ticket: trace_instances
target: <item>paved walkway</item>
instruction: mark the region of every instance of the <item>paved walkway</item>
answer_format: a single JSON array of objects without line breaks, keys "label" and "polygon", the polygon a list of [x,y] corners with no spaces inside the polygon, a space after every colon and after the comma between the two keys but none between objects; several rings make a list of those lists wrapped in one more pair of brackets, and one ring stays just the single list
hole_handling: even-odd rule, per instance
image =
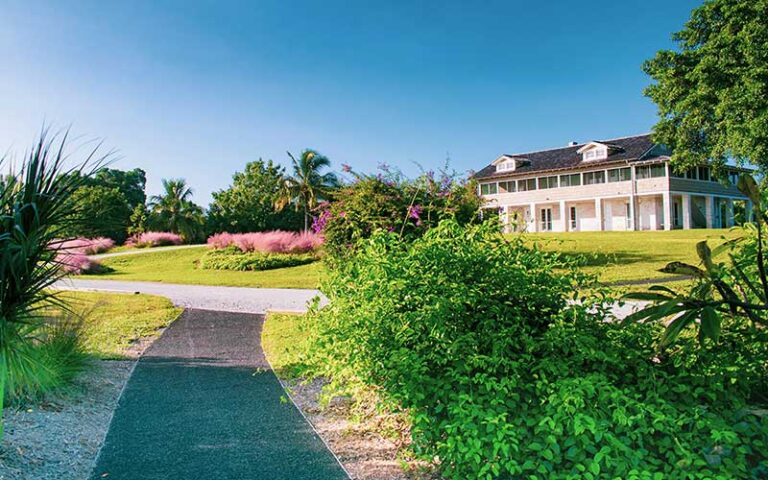
[{"label": "paved walkway", "polygon": [[285,401],[285,393],[265,359],[260,343],[263,315],[218,312],[207,310],[187,310],[150,347],[138,363],[119,401],[103,447],[91,476],[92,480],[110,479],[121,480],[225,480],[234,479],[295,480],[339,480],[349,478],[338,462],[294,405]]},{"label": "paved walkway", "polygon": [[143,293],[169,297],[174,304],[187,308],[205,309],[219,311],[253,313],[264,313],[269,310],[284,311],[305,311],[307,305],[315,296],[319,295],[319,291],[307,289],[280,289],[187,285],[153,282],[129,282],[125,281],[76,279],[70,277],[59,282],[55,287],[70,290],[102,291],[113,292]]}]

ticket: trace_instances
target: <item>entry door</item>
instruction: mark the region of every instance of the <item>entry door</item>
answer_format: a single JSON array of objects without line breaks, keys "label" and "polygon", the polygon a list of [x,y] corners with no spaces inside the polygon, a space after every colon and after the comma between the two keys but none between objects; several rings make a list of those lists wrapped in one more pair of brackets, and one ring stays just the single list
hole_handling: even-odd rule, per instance
[{"label": "entry door", "polygon": [[542,208],[540,214],[541,212],[541,231],[552,231],[552,208]]},{"label": "entry door", "polygon": [[578,231],[578,227],[577,210],[575,206],[571,206],[569,210],[570,230],[573,231]]}]

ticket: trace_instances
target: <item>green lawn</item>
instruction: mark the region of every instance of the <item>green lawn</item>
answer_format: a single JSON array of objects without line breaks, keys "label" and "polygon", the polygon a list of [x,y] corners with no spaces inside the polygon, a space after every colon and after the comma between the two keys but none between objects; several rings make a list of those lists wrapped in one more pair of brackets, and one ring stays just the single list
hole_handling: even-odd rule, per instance
[{"label": "green lawn", "polygon": [[69,302],[75,312],[83,315],[85,344],[89,352],[97,357],[106,359],[123,358],[139,339],[147,340],[157,335],[159,330],[167,326],[180,315],[182,309],[175,307],[167,298],[148,295],[82,292],[62,292],[61,297]]},{"label": "green lawn", "polygon": [[293,378],[297,375],[301,362],[301,356],[306,338],[300,327],[300,321],[303,315],[286,313],[268,313],[262,332],[262,347],[267,358],[275,371],[283,378]]},{"label": "green lawn", "polygon": [[110,273],[86,276],[83,278],[96,279],[136,281],[149,281],[185,284],[231,286],[273,288],[316,288],[323,269],[321,262],[294,267],[254,272],[197,269],[197,263],[208,248],[201,246],[192,248],[164,251],[147,251],[148,253],[104,258],[100,263],[114,270]]},{"label": "green lawn", "polygon": [[707,239],[711,247],[723,242],[722,238],[733,238],[739,236],[739,231],[709,229],[702,230],[645,231],[641,232],[588,232],[524,234],[528,240],[539,245],[544,249],[560,251],[568,255],[585,255],[587,259],[586,271],[598,273],[601,281],[606,283],[633,280],[664,278],[669,276],[657,271],[671,261],[680,261],[695,264],[699,263],[695,248],[697,242]]}]

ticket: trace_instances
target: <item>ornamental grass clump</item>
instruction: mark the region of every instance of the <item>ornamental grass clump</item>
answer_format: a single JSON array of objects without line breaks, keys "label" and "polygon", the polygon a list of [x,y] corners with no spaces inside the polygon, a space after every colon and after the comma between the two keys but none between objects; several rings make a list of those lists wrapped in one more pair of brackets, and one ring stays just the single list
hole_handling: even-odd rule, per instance
[{"label": "ornamental grass clump", "polygon": [[114,240],[106,237],[87,238],[83,237],[79,237],[74,239],[59,241],[54,242],[53,246],[64,252],[73,253],[81,253],[87,255],[94,255],[108,251],[115,246]]},{"label": "ornamental grass clump", "polygon": [[166,246],[181,245],[183,242],[183,238],[178,234],[170,232],[146,232],[129,237],[126,243],[127,246],[131,246],[137,248],[149,248],[161,246]]},{"label": "ornamental grass clump", "polygon": [[235,247],[242,252],[247,253],[253,252],[289,254],[306,253],[317,250],[322,244],[322,237],[312,232],[292,232],[277,230],[274,231],[232,234],[226,232],[212,235],[206,243],[216,249],[225,249],[229,247]]},{"label": "ornamental grass clump", "polygon": [[755,478],[767,475],[768,422],[754,413],[746,401],[757,385],[738,374],[749,365],[765,372],[765,352],[746,349],[738,336],[729,337],[726,348],[703,349],[690,347],[695,337],[660,356],[655,344],[664,327],[654,324],[621,325],[607,321],[606,298],[569,258],[526,246],[522,237],[504,237],[494,223],[466,227],[448,219],[409,242],[397,234],[380,230],[358,245],[354,253],[330,272],[321,289],[331,301],[325,308],[313,307],[304,323],[310,335],[306,354],[313,373],[331,378],[332,392],[378,391],[388,407],[405,413],[410,418],[413,453],[436,465],[444,479],[574,478]]}]

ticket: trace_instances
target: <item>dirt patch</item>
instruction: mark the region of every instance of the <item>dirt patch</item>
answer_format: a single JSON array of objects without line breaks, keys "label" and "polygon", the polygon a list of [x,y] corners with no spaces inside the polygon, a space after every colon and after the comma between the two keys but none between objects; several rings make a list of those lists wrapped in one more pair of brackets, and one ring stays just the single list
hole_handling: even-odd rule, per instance
[{"label": "dirt patch", "polygon": [[97,454],[105,436],[120,393],[131,372],[134,361],[95,361],[90,369],[76,380],[70,393],[56,400],[15,409],[7,408],[4,413],[5,425],[5,437],[0,445],[0,480],[61,480],[65,479],[78,480],[88,478]]},{"label": "dirt patch", "polygon": [[319,378],[308,383],[297,380],[283,380],[292,398],[339,459],[354,480],[409,480],[438,478],[423,470],[423,466],[400,459],[403,444],[396,432],[391,431],[391,419],[383,415],[369,415],[362,419],[354,418],[351,402],[341,399],[334,399],[329,405],[322,408],[319,401],[322,389],[326,382]]}]

